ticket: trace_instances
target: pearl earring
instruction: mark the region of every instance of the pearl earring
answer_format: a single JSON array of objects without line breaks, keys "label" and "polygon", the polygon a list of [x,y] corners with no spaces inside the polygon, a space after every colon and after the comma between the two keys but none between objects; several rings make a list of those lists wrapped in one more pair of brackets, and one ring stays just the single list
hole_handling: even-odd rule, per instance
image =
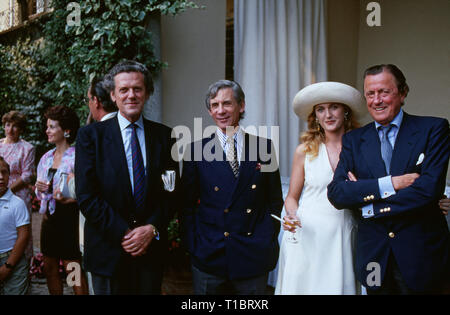
[{"label": "pearl earring", "polygon": [[70,136],[70,133],[66,131],[64,133],[64,137],[67,138],[71,137]]}]

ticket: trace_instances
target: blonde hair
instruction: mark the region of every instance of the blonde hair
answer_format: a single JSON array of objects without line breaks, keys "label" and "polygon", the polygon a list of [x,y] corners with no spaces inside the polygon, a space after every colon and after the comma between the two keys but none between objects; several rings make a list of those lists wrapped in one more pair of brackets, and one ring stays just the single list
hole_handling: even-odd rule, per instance
[{"label": "blonde hair", "polygon": [[[325,142],[325,133],[323,129],[320,124],[316,122],[315,107],[314,105],[313,111],[308,115],[307,124],[308,122],[308,130],[302,133],[300,137],[300,142],[304,144],[305,146],[304,152],[310,155],[311,160],[318,156],[319,148],[320,144]],[[345,112],[348,113],[344,121],[344,128],[345,132],[358,128],[359,124],[355,118],[352,111],[348,106],[344,104],[339,104],[344,107]]]}]

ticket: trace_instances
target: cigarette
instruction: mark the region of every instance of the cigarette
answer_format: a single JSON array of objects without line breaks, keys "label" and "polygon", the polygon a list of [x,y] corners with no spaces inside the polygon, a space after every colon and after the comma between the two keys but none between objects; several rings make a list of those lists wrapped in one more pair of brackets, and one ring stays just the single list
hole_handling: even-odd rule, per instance
[{"label": "cigarette", "polygon": [[[293,227],[298,224],[296,224],[296,223],[300,222],[296,220],[292,222],[294,222],[294,225],[291,224],[277,216],[273,214],[271,214],[272,217],[277,220],[284,224],[286,224],[292,227]],[[299,227],[301,227],[300,225]]]},{"label": "cigarette", "polygon": [[271,214],[272,217],[277,220],[281,222],[281,223],[285,223],[286,222],[279,217],[273,214]]}]

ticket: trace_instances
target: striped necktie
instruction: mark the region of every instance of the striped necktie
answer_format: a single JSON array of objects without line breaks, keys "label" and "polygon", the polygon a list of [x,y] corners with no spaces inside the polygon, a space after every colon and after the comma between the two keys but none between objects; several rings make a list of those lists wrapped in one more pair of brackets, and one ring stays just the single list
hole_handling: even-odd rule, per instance
[{"label": "striped necktie", "polygon": [[235,145],[235,142],[233,137],[228,137],[227,140],[228,146],[226,156],[227,160],[230,164],[230,165],[235,177],[238,177],[239,173],[239,167]]},{"label": "striped necktie", "polygon": [[133,123],[134,124],[129,125],[132,127],[131,144],[132,155],[133,173],[133,178],[134,190],[133,195],[135,203],[136,210],[140,210],[144,207],[144,203],[145,197],[144,198],[145,188],[145,171],[142,153],[136,131],[137,125]]},{"label": "striped necktie", "polygon": [[389,124],[391,125],[385,127],[383,126],[379,127],[383,134],[382,136],[381,143],[381,152],[382,158],[385,164],[386,172],[388,174],[390,174],[390,165],[392,157],[393,149],[388,137],[388,135],[391,130],[393,126],[393,125]]}]

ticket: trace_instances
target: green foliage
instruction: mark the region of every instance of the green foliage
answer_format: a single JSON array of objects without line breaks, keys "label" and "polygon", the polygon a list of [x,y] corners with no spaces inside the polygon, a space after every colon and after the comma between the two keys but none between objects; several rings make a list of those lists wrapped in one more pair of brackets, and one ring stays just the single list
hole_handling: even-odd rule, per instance
[{"label": "green foliage", "polygon": [[27,114],[29,122],[28,131],[23,137],[44,150],[46,146],[46,138],[43,132],[43,114],[46,108],[56,105],[66,105],[76,110],[83,124],[88,113],[88,109],[84,101],[89,81],[96,75],[103,75],[115,64],[124,59],[133,59],[145,64],[153,74],[157,74],[165,64],[155,57],[151,31],[147,26],[152,14],[168,14],[175,15],[189,8],[198,8],[196,4],[188,0],[90,0],[78,1],[81,8],[81,26],[68,26],[67,18],[73,11],[67,10],[67,5],[74,0],[53,0],[52,5],[53,11],[48,18],[42,20],[42,40],[35,42],[25,39],[18,39],[17,44],[13,46],[0,46],[0,115],[14,108]]},{"label": "green foliage", "polygon": [[13,46],[0,45],[0,111],[1,115],[13,109],[17,110],[27,115],[27,127],[22,137],[35,145],[42,150],[46,150],[47,144],[43,131],[42,118],[46,106],[50,101],[43,92],[42,87],[47,82],[48,72],[40,50],[40,41],[32,42],[28,39],[23,39]]},{"label": "green foliage", "polygon": [[171,249],[177,248],[179,247],[181,242],[180,235],[180,225],[179,220],[177,216],[175,216],[175,218],[169,222],[168,229],[168,239]]}]

